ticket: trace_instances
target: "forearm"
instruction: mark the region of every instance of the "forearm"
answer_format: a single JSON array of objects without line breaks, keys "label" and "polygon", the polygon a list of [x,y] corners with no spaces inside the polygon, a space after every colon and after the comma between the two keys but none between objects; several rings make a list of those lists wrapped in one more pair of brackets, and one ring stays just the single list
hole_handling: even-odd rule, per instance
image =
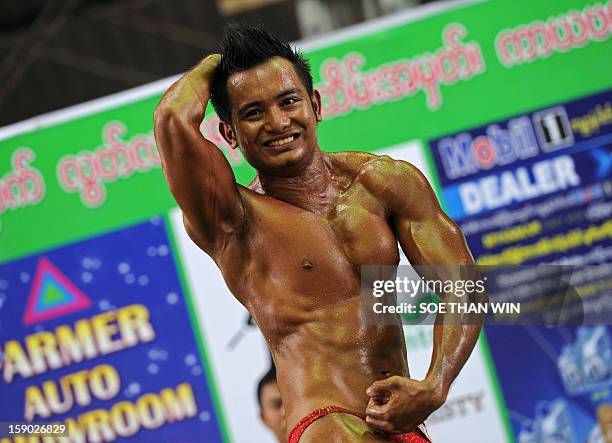
[{"label": "forearm", "polygon": [[434,343],[431,364],[426,377],[426,380],[440,389],[440,395],[445,399],[451,385],[459,373],[472,352],[479,335],[481,329],[480,325],[442,324],[434,325]]},{"label": "forearm", "polygon": [[400,433],[411,432],[431,414],[445,403],[451,385],[467,360],[478,338],[481,325],[462,321],[461,317],[449,318],[455,314],[443,315],[437,317],[434,332],[434,346],[431,366],[425,379],[421,381],[399,376],[394,376],[373,383],[366,392],[370,398],[366,411],[366,421],[371,425],[385,432]]},{"label": "forearm", "polygon": [[[432,357],[426,380],[439,391],[440,396],[445,400],[452,383],[458,375],[471,353],[479,337],[483,319],[481,314],[463,314],[447,312],[438,314],[434,327],[434,337]],[[472,300],[467,303],[473,303],[476,301]]]}]

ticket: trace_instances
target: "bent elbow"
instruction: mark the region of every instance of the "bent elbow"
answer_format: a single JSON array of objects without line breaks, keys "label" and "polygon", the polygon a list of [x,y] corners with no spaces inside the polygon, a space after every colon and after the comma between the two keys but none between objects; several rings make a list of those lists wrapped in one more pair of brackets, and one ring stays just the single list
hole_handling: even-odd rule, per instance
[{"label": "bent elbow", "polygon": [[170,105],[159,105],[154,112],[154,134],[158,142],[165,139],[166,140],[175,138],[181,134],[192,133],[198,130],[199,125],[192,122],[185,112]]},{"label": "bent elbow", "polygon": [[166,127],[169,125],[171,125],[178,120],[179,114],[173,106],[160,102],[154,112],[153,118],[154,124],[155,129]]}]

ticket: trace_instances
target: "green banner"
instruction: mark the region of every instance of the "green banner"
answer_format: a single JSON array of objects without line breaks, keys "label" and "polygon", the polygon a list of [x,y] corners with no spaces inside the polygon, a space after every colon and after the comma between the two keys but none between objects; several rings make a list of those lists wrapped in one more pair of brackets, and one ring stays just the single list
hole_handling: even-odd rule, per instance
[{"label": "green banner", "polygon": [[[333,42],[322,41],[308,51],[316,83],[323,96],[325,120],[320,125],[319,141],[324,150],[373,150],[420,138],[425,146],[428,140],[552,104],[612,88],[612,2],[573,0],[538,1],[522,0],[511,2],[498,0],[450,8],[444,13],[404,23],[371,26],[366,33]],[[100,103],[98,111],[68,112],[59,124],[43,118],[39,130],[34,122],[29,129],[17,134],[9,128],[0,142],[0,261],[6,261],[124,226],[165,212],[175,204],[165,184],[152,134],[152,113],[169,81],[154,85],[139,98],[122,105]],[[237,151],[229,151],[215,133],[216,117],[210,113],[202,126],[203,132],[225,150],[240,183],[248,183],[255,175]]]}]

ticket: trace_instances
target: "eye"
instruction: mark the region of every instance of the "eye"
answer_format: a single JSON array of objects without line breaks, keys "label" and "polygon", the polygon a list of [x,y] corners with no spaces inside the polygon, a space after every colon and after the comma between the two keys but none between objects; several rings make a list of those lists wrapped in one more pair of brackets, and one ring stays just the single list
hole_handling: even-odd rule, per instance
[{"label": "eye", "polygon": [[257,117],[260,113],[261,112],[257,109],[250,109],[252,110],[248,110],[244,115],[244,118],[252,118]]},{"label": "eye", "polygon": [[299,98],[295,97],[288,97],[283,101],[283,105],[288,106],[298,103],[300,100]]}]

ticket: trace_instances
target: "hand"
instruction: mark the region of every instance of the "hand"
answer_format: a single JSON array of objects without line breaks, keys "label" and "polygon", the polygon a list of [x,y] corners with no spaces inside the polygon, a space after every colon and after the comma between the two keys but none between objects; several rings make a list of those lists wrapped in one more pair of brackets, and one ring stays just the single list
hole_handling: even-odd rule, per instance
[{"label": "hand", "polygon": [[221,60],[221,54],[211,54],[206,57],[198,64],[197,68],[200,75],[207,79],[210,79]]},{"label": "hand", "polygon": [[[176,85],[183,83],[189,88],[198,101],[201,107],[198,111],[198,115],[196,119],[200,124],[207,106],[208,101],[210,97],[210,88],[214,72],[221,60],[221,54],[211,54],[203,59],[182,78]],[[175,98],[182,93],[174,91],[174,89],[181,89],[173,86],[167,93],[162,102],[166,101],[166,96],[170,99]]]},{"label": "hand", "polygon": [[370,398],[366,411],[366,422],[377,429],[389,433],[404,433],[414,431],[429,415],[443,404],[446,396],[441,388],[425,380],[419,381],[399,376],[393,376],[386,379],[375,382],[365,391]]}]

